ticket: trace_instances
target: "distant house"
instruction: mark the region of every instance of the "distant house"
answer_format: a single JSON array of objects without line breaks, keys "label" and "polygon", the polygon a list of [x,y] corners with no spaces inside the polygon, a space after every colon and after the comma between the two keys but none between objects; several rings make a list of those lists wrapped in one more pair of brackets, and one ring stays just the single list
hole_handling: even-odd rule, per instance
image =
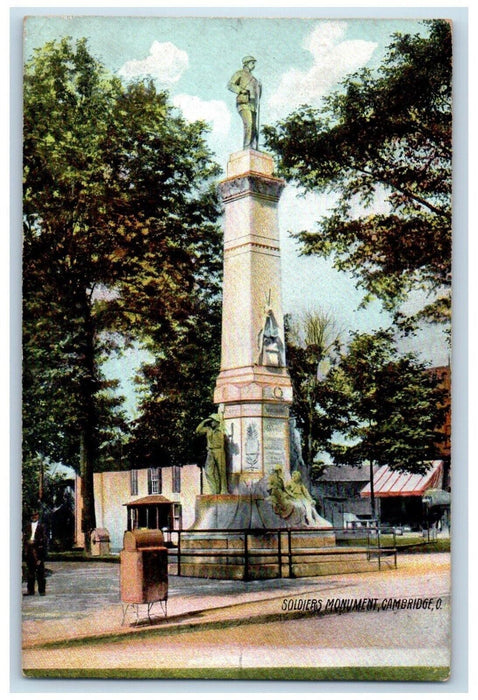
[{"label": "distant house", "polygon": [[[156,467],[124,471],[94,473],[94,484],[95,510],[97,528],[107,529],[109,533],[111,550],[116,552],[122,549],[124,531],[137,527],[187,529],[193,524],[195,517],[195,501],[201,490],[201,469],[196,465],[183,465],[185,466]],[[81,547],[85,541],[81,532],[81,497],[76,497],[76,544]],[[81,479],[77,480],[76,491],[77,495],[81,493]]]},{"label": "distant house", "polygon": [[[432,462],[424,475],[420,475],[392,470],[385,466],[374,468],[374,491],[376,515],[382,523],[393,525],[408,525],[413,529],[421,529],[426,523],[446,513],[446,508],[432,509],[427,504],[427,495],[436,490],[441,492],[444,488],[444,463],[441,459]],[[364,519],[371,517],[371,487],[368,467],[345,467],[328,466],[313,484],[312,493],[317,502],[319,513],[337,528],[346,527],[349,513]]]},{"label": "distant house", "polygon": [[345,466],[339,467],[330,465],[326,467],[320,477],[316,478],[311,487],[312,494],[316,500],[319,513],[335,527],[340,528],[345,527],[347,516],[343,514],[351,513],[359,517],[371,517],[370,503],[361,498],[361,492],[370,480],[369,468],[364,466],[357,467]]},{"label": "distant house", "polygon": [[[427,492],[434,489],[444,492],[450,492],[451,401],[451,375],[450,366],[439,366],[426,370],[438,380],[438,384],[445,392],[444,405],[445,411],[444,420],[440,430],[441,438],[436,445],[435,461],[430,461],[430,468],[423,477],[390,470],[385,466],[374,468],[374,489],[376,514],[382,522],[393,524],[410,525],[415,528],[420,528],[427,519],[434,516],[427,504]],[[337,528],[345,526],[348,512],[362,518],[371,516],[370,493],[370,476],[368,466],[356,467],[345,466],[341,467],[327,466],[320,477],[316,477],[311,487],[311,492],[316,500],[320,514]],[[443,504],[441,510],[447,518],[446,508]],[[443,501],[444,493],[438,497]]]}]

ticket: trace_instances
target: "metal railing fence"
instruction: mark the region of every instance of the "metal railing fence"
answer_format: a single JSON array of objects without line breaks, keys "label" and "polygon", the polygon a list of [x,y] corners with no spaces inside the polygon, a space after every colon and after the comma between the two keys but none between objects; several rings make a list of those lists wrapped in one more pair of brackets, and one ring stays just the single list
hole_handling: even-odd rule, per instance
[{"label": "metal railing fence", "polygon": [[[294,528],[268,529],[246,529],[242,528],[222,530],[214,529],[204,529],[192,530],[174,529],[164,531],[166,544],[169,550],[169,564],[176,564],[178,577],[182,575],[182,566],[194,560],[208,562],[214,561],[233,560],[237,566],[243,567],[243,580],[251,579],[251,569],[259,560],[277,568],[277,577],[294,577],[293,570],[299,559],[302,563],[312,557],[328,558],[345,554],[365,557],[369,561],[376,558],[379,571],[384,558],[392,557],[394,568],[397,568],[397,548],[396,535],[392,528],[382,528],[378,526],[357,529],[339,528],[316,529],[312,528],[298,529]],[[334,543],[315,546],[300,541],[304,535],[334,536]],[[194,543],[199,539],[202,543],[200,547],[195,547]],[[214,542],[214,546],[203,546],[209,541]],[[222,539],[224,546],[218,546]]]}]

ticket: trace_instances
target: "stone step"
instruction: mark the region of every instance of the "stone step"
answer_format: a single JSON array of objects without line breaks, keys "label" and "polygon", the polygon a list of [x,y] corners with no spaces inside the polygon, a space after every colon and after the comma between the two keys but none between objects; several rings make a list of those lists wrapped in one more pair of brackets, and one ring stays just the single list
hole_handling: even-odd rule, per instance
[{"label": "stone step", "polygon": [[[379,565],[383,568],[394,568],[395,560],[391,557],[381,557],[380,562],[376,551],[371,557],[364,548],[322,548],[321,550],[313,549],[295,550],[290,557],[286,552],[282,554],[280,566],[277,560],[277,551],[267,551],[261,550],[249,551],[247,579],[263,579],[283,577],[305,577],[374,571],[378,569]],[[216,549],[206,552],[193,551],[181,553],[181,575],[186,576],[223,579],[244,579],[245,569],[243,551],[223,550],[219,553]],[[170,562],[170,573],[177,573],[177,562]]]},{"label": "stone step", "polygon": [[[358,573],[378,570],[378,560],[363,559],[304,562],[294,562],[290,568],[288,563],[282,563],[280,575],[277,563],[249,564],[246,578],[254,580],[291,577],[296,578],[333,575],[348,573]],[[244,563],[229,563],[183,562],[181,566],[181,576],[233,580],[240,580],[245,578]],[[382,562],[382,566],[392,568],[391,563]],[[173,566],[176,573],[178,568]]]}]

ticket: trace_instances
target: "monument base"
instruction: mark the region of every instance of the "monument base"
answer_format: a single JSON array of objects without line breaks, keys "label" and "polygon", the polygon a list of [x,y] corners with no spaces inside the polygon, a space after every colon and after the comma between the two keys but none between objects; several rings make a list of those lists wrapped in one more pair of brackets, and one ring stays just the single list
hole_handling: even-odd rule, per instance
[{"label": "monument base", "polygon": [[303,577],[370,571],[378,569],[377,559],[371,559],[365,547],[338,547],[330,524],[322,518],[322,525],[311,528],[298,525],[294,526],[275,514],[266,498],[256,495],[229,495],[198,495],[196,502],[196,520],[191,530],[181,534],[180,552],[176,564],[172,554],[170,573],[185,576],[230,580],[252,580]]},{"label": "monument base", "polygon": [[[329,530],[332,526],[330,522],[320,517],[313,523],[308,523],[298,514],[292,514],[290,518],[284,519],[275,513],[267,497],[257,493],[233,494],[201,495],[196,497],[196,518],[191,530],[254,530],[285,529],[293,527],[302,529],[310,527],[316,530]],[[335,543],[335,537],[332,533],[333,542]]]}]

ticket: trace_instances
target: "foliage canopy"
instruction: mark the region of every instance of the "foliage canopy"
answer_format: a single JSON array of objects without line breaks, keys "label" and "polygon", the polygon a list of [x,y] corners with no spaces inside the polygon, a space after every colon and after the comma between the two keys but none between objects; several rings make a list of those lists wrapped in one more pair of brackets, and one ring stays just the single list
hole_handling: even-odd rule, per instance
[{"label": "foliage canopy", "polygon": [[432,460],[440,457],[441,429],[444,423],[445,397],[436,377],[413,354],[399,355],[392,332],[382,330],[373,334],[352,334],[348,348],[330,374],[330,382],[341,392],[346,419],[339,428],[343,441],[331,441],[329,448],[337,463],[353,465],[368,463],[387,465],[392,469],[417,473],[424,473]]},{"label": "foliage canopy", "polygon": [[447,457],[443,452],[443,429],[449,397],[440,385],[440,378],[412,354],[401,355],[398,351],[396,338],[391,330],[382,330],[372,333],[351,333],[347,343],[337,331],[331,315],[316,311],[300,320],[287,318],[286,334],[289,369],[294,391],[294,399],[291,409],[301,433],[303,456],[313,480],[322,473],[325,461],[329,459],[339,466],[369,466],[371,482],[374,467],[386,465],[394,470],[422,474],[429,468],[430,461]]},{"label": "foliage canopy", "polygon": [[[338,200],[330,215],[322,218],[317,231],[304,231],[296,234],[306,255],[332,256],[338,269],[352,272],[366,291],[366,301],[373,296],[380,298],[388,309],[396,312],[411,290],[422,289],[432,295],[431,301],[423,304],[417,317],[444,323],[449,318],[451,271],[451,226],[452,50],[450,25],[442,19],[428,22],[428,35],[395,35],[384,61],[377,73],[364,69],[348,77],[337,92],[325,98],[321,110],[304,106],[277,125],[264,127],[267,146],[278,155],[281,174],[307,191],[336,193]],[[379,209],[370,207],[379,196],[387,204]],[[404,316],[397,313],[397,317],[408,327]]]},{"label": "foliage canopy", "polygon": [[[103,361],[134,341],[147,344],[154,357],[164,357],[186,338],[191,324],[203,325],[204,294],[218,295],[220,235],[216,223],[218,208],[213,183],[218,170],[204,141],[204,123],[188,123],[175,112],[165,92],[158,92],[152,82],[123,83],[109,74],[90,54],[85,40],[46,43],[26,65],[24,84],[24,339],[24,464],[37,453],[81,469],[85,486],[85,532],[94,526],[92,474],[110,463],[118,465],[129,430],[115,383],[104,380]],[[204,322],[211,323],[209,311]]]}]

